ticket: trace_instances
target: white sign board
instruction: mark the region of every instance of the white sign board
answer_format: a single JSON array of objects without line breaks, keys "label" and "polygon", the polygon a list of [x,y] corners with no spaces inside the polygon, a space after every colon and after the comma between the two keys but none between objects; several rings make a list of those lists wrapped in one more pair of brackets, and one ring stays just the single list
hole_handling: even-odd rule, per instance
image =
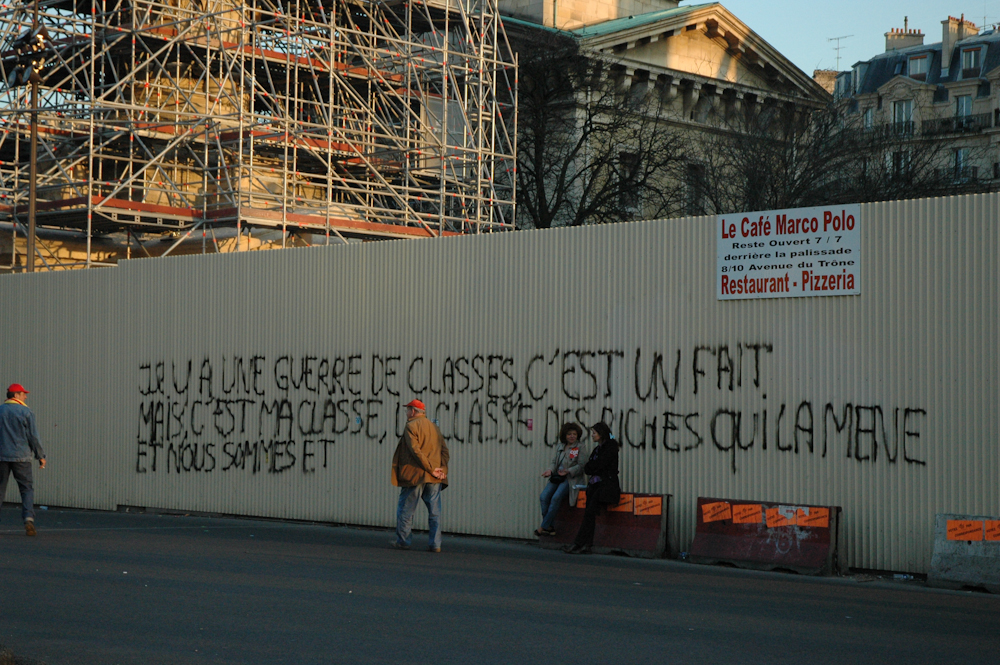
[{"label": "white sign board", "polygon": [[860,272],[860,204],[852,204],[771,211],[718,215],[717,222],[717,295],[719,300],[821,296],[861,295]]}]

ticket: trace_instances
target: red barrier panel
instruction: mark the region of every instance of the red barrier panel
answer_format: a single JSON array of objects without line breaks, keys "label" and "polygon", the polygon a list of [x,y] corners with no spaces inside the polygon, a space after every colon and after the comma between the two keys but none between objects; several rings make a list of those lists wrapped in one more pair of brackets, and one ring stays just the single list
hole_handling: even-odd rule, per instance
[{"label": "red barrier panel", "polygon": [[795,505],[698,497],[696,536],[690,548],[689,558],[692,562],[708,564],[729,563],[738,567],[762,570],[784,569],[811,575],[832,574],[837,569],[838,529],[841,508],[832,506]]},{"label": "red barrier panel", "polygon": [[[667,547],[667,515],[671,495],[645,494],[623,494],[618,505],[609,508],[597,516],[593,551],[599,553],[618,553],[636,557],[653,558],[664,557]],[[580,526],[586,503],[585,493],[580,491],[576,507],[571,509],[567,501],[561,508],[554,525],[556,536],[539,536],[539,544],[546,548],[557,548],[572,543]]]}]

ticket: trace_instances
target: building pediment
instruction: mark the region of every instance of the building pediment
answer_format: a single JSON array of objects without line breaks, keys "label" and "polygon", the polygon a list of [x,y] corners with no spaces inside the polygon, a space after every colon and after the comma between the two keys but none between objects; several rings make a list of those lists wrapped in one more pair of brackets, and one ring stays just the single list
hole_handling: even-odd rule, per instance
[{"label": "building pediment", "polygon": [[907,96],[911,96],[920,91],[925,91],[932,92],[936,89],[934,85],[919,81],[906,76],[896,76],[877,89],[880,95],[892,97]]},{"label": "building pediment", "polygon": [[821,104],[830,101],[830,94],[720,4],[707,4],[673,9],[609,21],[572,31],[583,48],[611,55],[631,66],[684,73],[707,79],[716,79],[732,85],[768,90],[792,97],[806,98]]}]

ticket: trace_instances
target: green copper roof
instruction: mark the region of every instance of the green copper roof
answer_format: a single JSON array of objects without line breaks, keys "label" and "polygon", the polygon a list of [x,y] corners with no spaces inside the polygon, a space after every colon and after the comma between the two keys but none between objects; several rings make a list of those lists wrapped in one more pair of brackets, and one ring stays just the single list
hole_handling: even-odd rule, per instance
[{"label": "green copper roof", "polygon": [[611,20],[577,29],[570,32],[579,37],[589,37],[606,35],[652,23],[665,19],[681,16],[694,10],[710,6],[719,3],[705,3],[697,5],[692,5],[657,11]]},{"label": "green copper roof", "polygon": [[555,33],[559,33],[569,35],[573,33],[554,28],[537,23],[507,16],[501,16],[502,21],[505,25],[508,24],[522,26]]}]

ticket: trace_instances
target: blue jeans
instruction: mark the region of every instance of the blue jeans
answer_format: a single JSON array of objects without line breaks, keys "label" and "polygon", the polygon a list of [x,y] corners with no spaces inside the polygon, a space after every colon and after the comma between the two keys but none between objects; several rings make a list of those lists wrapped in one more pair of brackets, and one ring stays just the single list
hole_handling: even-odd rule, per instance
[{"label": "blue jeans", "polygon": [[567,479],[557,485],[547,481],[545,488],[542,491],[540,497],[540,504],[543,520],[541,524],[541,529],[548,530],[552,529],[555,519],[564,500],[567,495],[571,481]]},{"label": "blue jeans", "polygon": [[397,526],[396,530],[397,542],[402,545],[411,546],[411,529],[413,518],[419,500],[423,500],[428,510],[428,547],[437,549],[441,547],[440,519],[441,511],[441,493],[442,485],[438,483],[429,483],[421,486],[400,488],[400,492],[397,510]]},{"label": "blue jeans", "polygon": [[34,520],[32,462],[0,462],[0,505],[5,495],[10,473],[14,476],[19,488],[22,502],[22,517],[24,521]]}]

